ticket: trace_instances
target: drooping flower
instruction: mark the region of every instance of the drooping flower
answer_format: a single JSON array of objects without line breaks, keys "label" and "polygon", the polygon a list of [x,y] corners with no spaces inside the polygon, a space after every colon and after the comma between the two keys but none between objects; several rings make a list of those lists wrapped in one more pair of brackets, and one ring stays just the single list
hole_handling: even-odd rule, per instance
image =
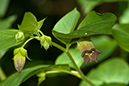
[{"label": "drooping flower", "polygon": [[97,59],[97,55],[101,53],[100,51],[94,48],[92,43],[87,41],[84,41],[76,43],[78,44],[79,51],[80,50],[82,53],[82,55],[81,55],[83,58],[86,64],[90,61],[93,61],[98,62]]},{"label": "drooping flower", "polygon": [[51,37],[47,36],[43,35],[45,36],[40,37],[40,41],[41,47],[42,45],[45,49],[46,51],[49,47],[50,45],[51,47]]},{"label": "drooping flower", "polygon": [[14,63],[15,69],[16,69],[18,73],[20,73],[24,66],[26,58],[19,52],[14,56]]},{"label": "drooping flower", "polygon": [[29,60],[27,53],[27,50],[21,47],[20,48],[16,48],[14,51],[14,57],[13,57],[15,69],[19,72],[17,73],[20,73],[24,66],[26,60],[26,56]]}]

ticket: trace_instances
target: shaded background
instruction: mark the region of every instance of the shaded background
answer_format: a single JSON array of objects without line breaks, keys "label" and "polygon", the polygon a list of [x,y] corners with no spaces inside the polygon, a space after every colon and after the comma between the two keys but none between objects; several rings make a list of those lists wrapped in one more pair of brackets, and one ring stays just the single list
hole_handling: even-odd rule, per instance
[{"label": "shaded background", "polygon": [[[7,11],[3,18],[4,19],[12,15],[16,15],[17,17],[16,21],[12,24],[11,28],[16,28],[17,30],[17,24],[21,24],[21,22],[25,12],[31,12],[36,16],[38,21],[46,17],[48,17],[47,18],[44,23],[44,24],[41,29],[45,35],[47,35],[51,36],[53,41],[63,45],[62,43],[61,43],[53,37],[51,31],[54,26],[59,19],[67,13],[76,7],[80,12],[82,14],[80,20],[81,21],[84,16],[82,13],[81,7],[76,0],[10,0]],[[29,57],[34,61],[29,61],[27,60],[26,64],[24,68],[25,68],[41,64],[54,64],[54,62],[56,59],[58,55],[62,53],[63,52],[54,47],[50,47],[46,52],[41,46],[38,40],[32,40],[27,44],[25,48],[29,51],[28,52]],[[78,86],[80,79],[77,78],[73,76],[65,74],[61,74],[57,75],[47,75],[47,79],[40,85],[42,86]],[[111,3],[104,3],[96,7],[94,10],[100,13],[110,12],[113,13],[119,18],[119,17],[124,10],[122,9],[126,8],[127,4],[126,2],[115,2]],[[13,55],[13,50],[15,47],[12,48],[11,47],[0,61],[0,65],[1,65],[6,75],[9,76],[16,71],[13,65],[13,59],[12,61]],[[21,86],[37,86],[38,80],[39,79],[35,76],[32,77],[20,85]],[[87,69],[82,69],[86,75],[90,70],[90,69],[95,67],[98,65],[94,65],[94,66],[87,67]],[[119,46],[117,49],[118,51],[116,51],[111,55],[114,56],[119,56]],[[120,7],[121,5],[121,8],[117,8]],[[55,76],[57,77],[54,77]]]}]

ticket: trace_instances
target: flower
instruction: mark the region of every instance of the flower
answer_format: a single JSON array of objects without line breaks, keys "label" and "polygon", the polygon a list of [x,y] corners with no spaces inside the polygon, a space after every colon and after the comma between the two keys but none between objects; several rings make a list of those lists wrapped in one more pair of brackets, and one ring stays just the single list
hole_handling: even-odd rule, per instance
[{"label": "flower", "polygon": [[43,35],[45,36],[40,37],[40,41],[41,47],[42,45],[45,49],[46,51],[49,47],[50,45],[51,47],[51,37],[47,36]]},{"label": "flower", "polygon": [[16,48],[14,51],[14,57],[13,57],[15,69],[19,72],[17,73],[20,73],[24,66],[26,60],[26,56],[29,60],[29,58],[27,54],[27,50],[21,47],[20,48]]},{"label": "flower", "polygon": [[81,41],[83,42],[78,42],[78,47],[79,49],[82,53],[82,55],[81,55],[83,58],[86,64],[90,61],[95,61],[97,63],[98,62],[97,59],[97,55],[101,53],[100,51],[94,48],[92,43],[87,41]]},{"label": "flower", "polygon": [[19,52],[14,56],[14,64],[15,68],[18,72],[19,73],[20,73],[24,66],[26,58]]}]

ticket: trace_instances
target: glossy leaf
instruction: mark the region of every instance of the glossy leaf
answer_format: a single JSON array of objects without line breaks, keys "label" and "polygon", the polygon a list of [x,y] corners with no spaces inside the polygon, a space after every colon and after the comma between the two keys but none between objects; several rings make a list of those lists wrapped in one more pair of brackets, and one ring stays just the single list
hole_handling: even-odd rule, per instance
[{"label": "glossy leaf", "polygon": [[38,28],[38,23],[36,17],[30,12],[26,12],[22,21],[21,25],[18,26],[19,30],[23,31],[24,32],[35,32]]},{"label": "glossy leaf", "polygon": [[129,24],[116,24],[113,28],[112,33],[113,31],[113,36],[117,42],[120,47],[126,51],[128,51],[129,53]]},{"label": "glossy leaf", "polygon": [[[59,37],[58,36],[57,34],[56,36],[56,33],[63,34],[68,34],[72,32],[74,30],[80,16],[80,15],[76,8],[67,14],[57,22],[53,29],[53,35],[58,38],[60,41],[64,42],[62,39],[61,41]],[[69,40],[68,39],[68,41],[69,41]]]},{"label": "glossy leaf", "polygon": [[[123,84],[127,85],[129,81],[129,72],[128,63],[126,62],[122,59],[114,58],[115,59],[111,59],[107,61],[100,64],[97,68],[90,71],[87,76],[96,86],[103,86],[103,84],[113,84],[114,82],[114,85],[112,86],[115,86],[115,83],[118,84]],[[90,85],[83,81],[82,81],[80,85],[81,86],[90,86]]]},{"label": "glossy leaf", "polygon": [[17,45],[21,43],[22,42],[16,42],[15,37],[15,36],[18,31],[19,30],[1,30],[0,33],[0,50],[6,49]]},{"label": "glossy leaf", "polygon": [[[78,67],[82,67],[81,66],[84,61],[82,57],[81,56],[81,51],[80,53],[79,49],[71,49],[69,50],[71,55],[72,55],[74,60],[78,66]],[[62,53],[61,56],[60,54],[56,60],[55,64],[67,64],[71,67],[74,68],[74,66],[69,58],[66,53]]]},{"label": "glossy leaf", "polygon": [[5,19],[1,19],[0,22],[0,30],[2,30],[9,29],[13,23],[16,19],[16,16],[14,15],[12,16],[11,16]]},{"label": "glossy leaf", "polygon": [[71,74],[79,77],[78,74],[78,73],[71,71],[70,67],[67,65],[55,65],[51,66],[45,65],[40,65],[38,66],[37,66],[25,69],[20,73],[16,73],[7,78],[6,80],[1,83],[0,82],[0,86],[18,86],[23,82],[25,81],[32,76],[38,73],[38,74],[40,78],[43,77],[41,78],[45,78],[45,76],[42,76],[40,77],[40,74],[43,73],[47,74],[54,73],[62,73],[62,72]]},{"label": "glossy leaf", "polygon": [[111,29],[114,24],[116,20],[116,16],[113,14],[109,13],[99,14],[94,11],[93,11],[89,13],[80,24],[77,30],[74,31],[68,34],[66,34],[60,33],[55,31],[54,34],[56,37],[60,39],[66,43],[68,43],[67,39],[68,40],[75,38],[85,37],[89,36],[88,37],[93,35],[104,34],[111,34]]},{"label": "glossy leaf", "polygon": [[0,18],[4,16],[6,11],[8,7],[9,1],[11,0],[0,0]]}]

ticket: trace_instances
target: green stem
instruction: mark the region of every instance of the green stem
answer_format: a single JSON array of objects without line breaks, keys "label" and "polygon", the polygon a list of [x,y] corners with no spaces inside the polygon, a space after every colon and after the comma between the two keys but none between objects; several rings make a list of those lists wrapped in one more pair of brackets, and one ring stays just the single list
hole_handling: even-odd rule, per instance
[{"label": "green stem", "polygon": [[42,31],[38,30],[38,32],[40,32],[42,36],[44,35]]},{"label": "green stem", "polygon": [[66,53],[75,67],[75,68],[78,72],[80,74],[81,78],[82,79],[88,83],[92,86],[96,86],[86,77],[85,76],[75,62],[73,58],[69,52],[68,50],[69,48],[69,44],[66,49],[63,47],[53,42],[52,41],[52,45],[65,52],[66,52]]},{"label": "green stem", "polygon": [[31,40],[35,38],[30,38],[26,41],[25,42],[21,47],[23,47]]},{"label": "green stem", "polygon": [[96,86],[86,77],[85,76],[80,69],[75,62],[73,58],[69,52],[70,51],[66,52],[66,53],[69,57],[71,61],[75,67],[75,68],[78,72],[83,80],[90,84],[92,86]]},{"label": "green stem", "polygon": [[52,41],[52,45],[65,52],[66,52],[66,49],[63,47],[53,42]]}]

